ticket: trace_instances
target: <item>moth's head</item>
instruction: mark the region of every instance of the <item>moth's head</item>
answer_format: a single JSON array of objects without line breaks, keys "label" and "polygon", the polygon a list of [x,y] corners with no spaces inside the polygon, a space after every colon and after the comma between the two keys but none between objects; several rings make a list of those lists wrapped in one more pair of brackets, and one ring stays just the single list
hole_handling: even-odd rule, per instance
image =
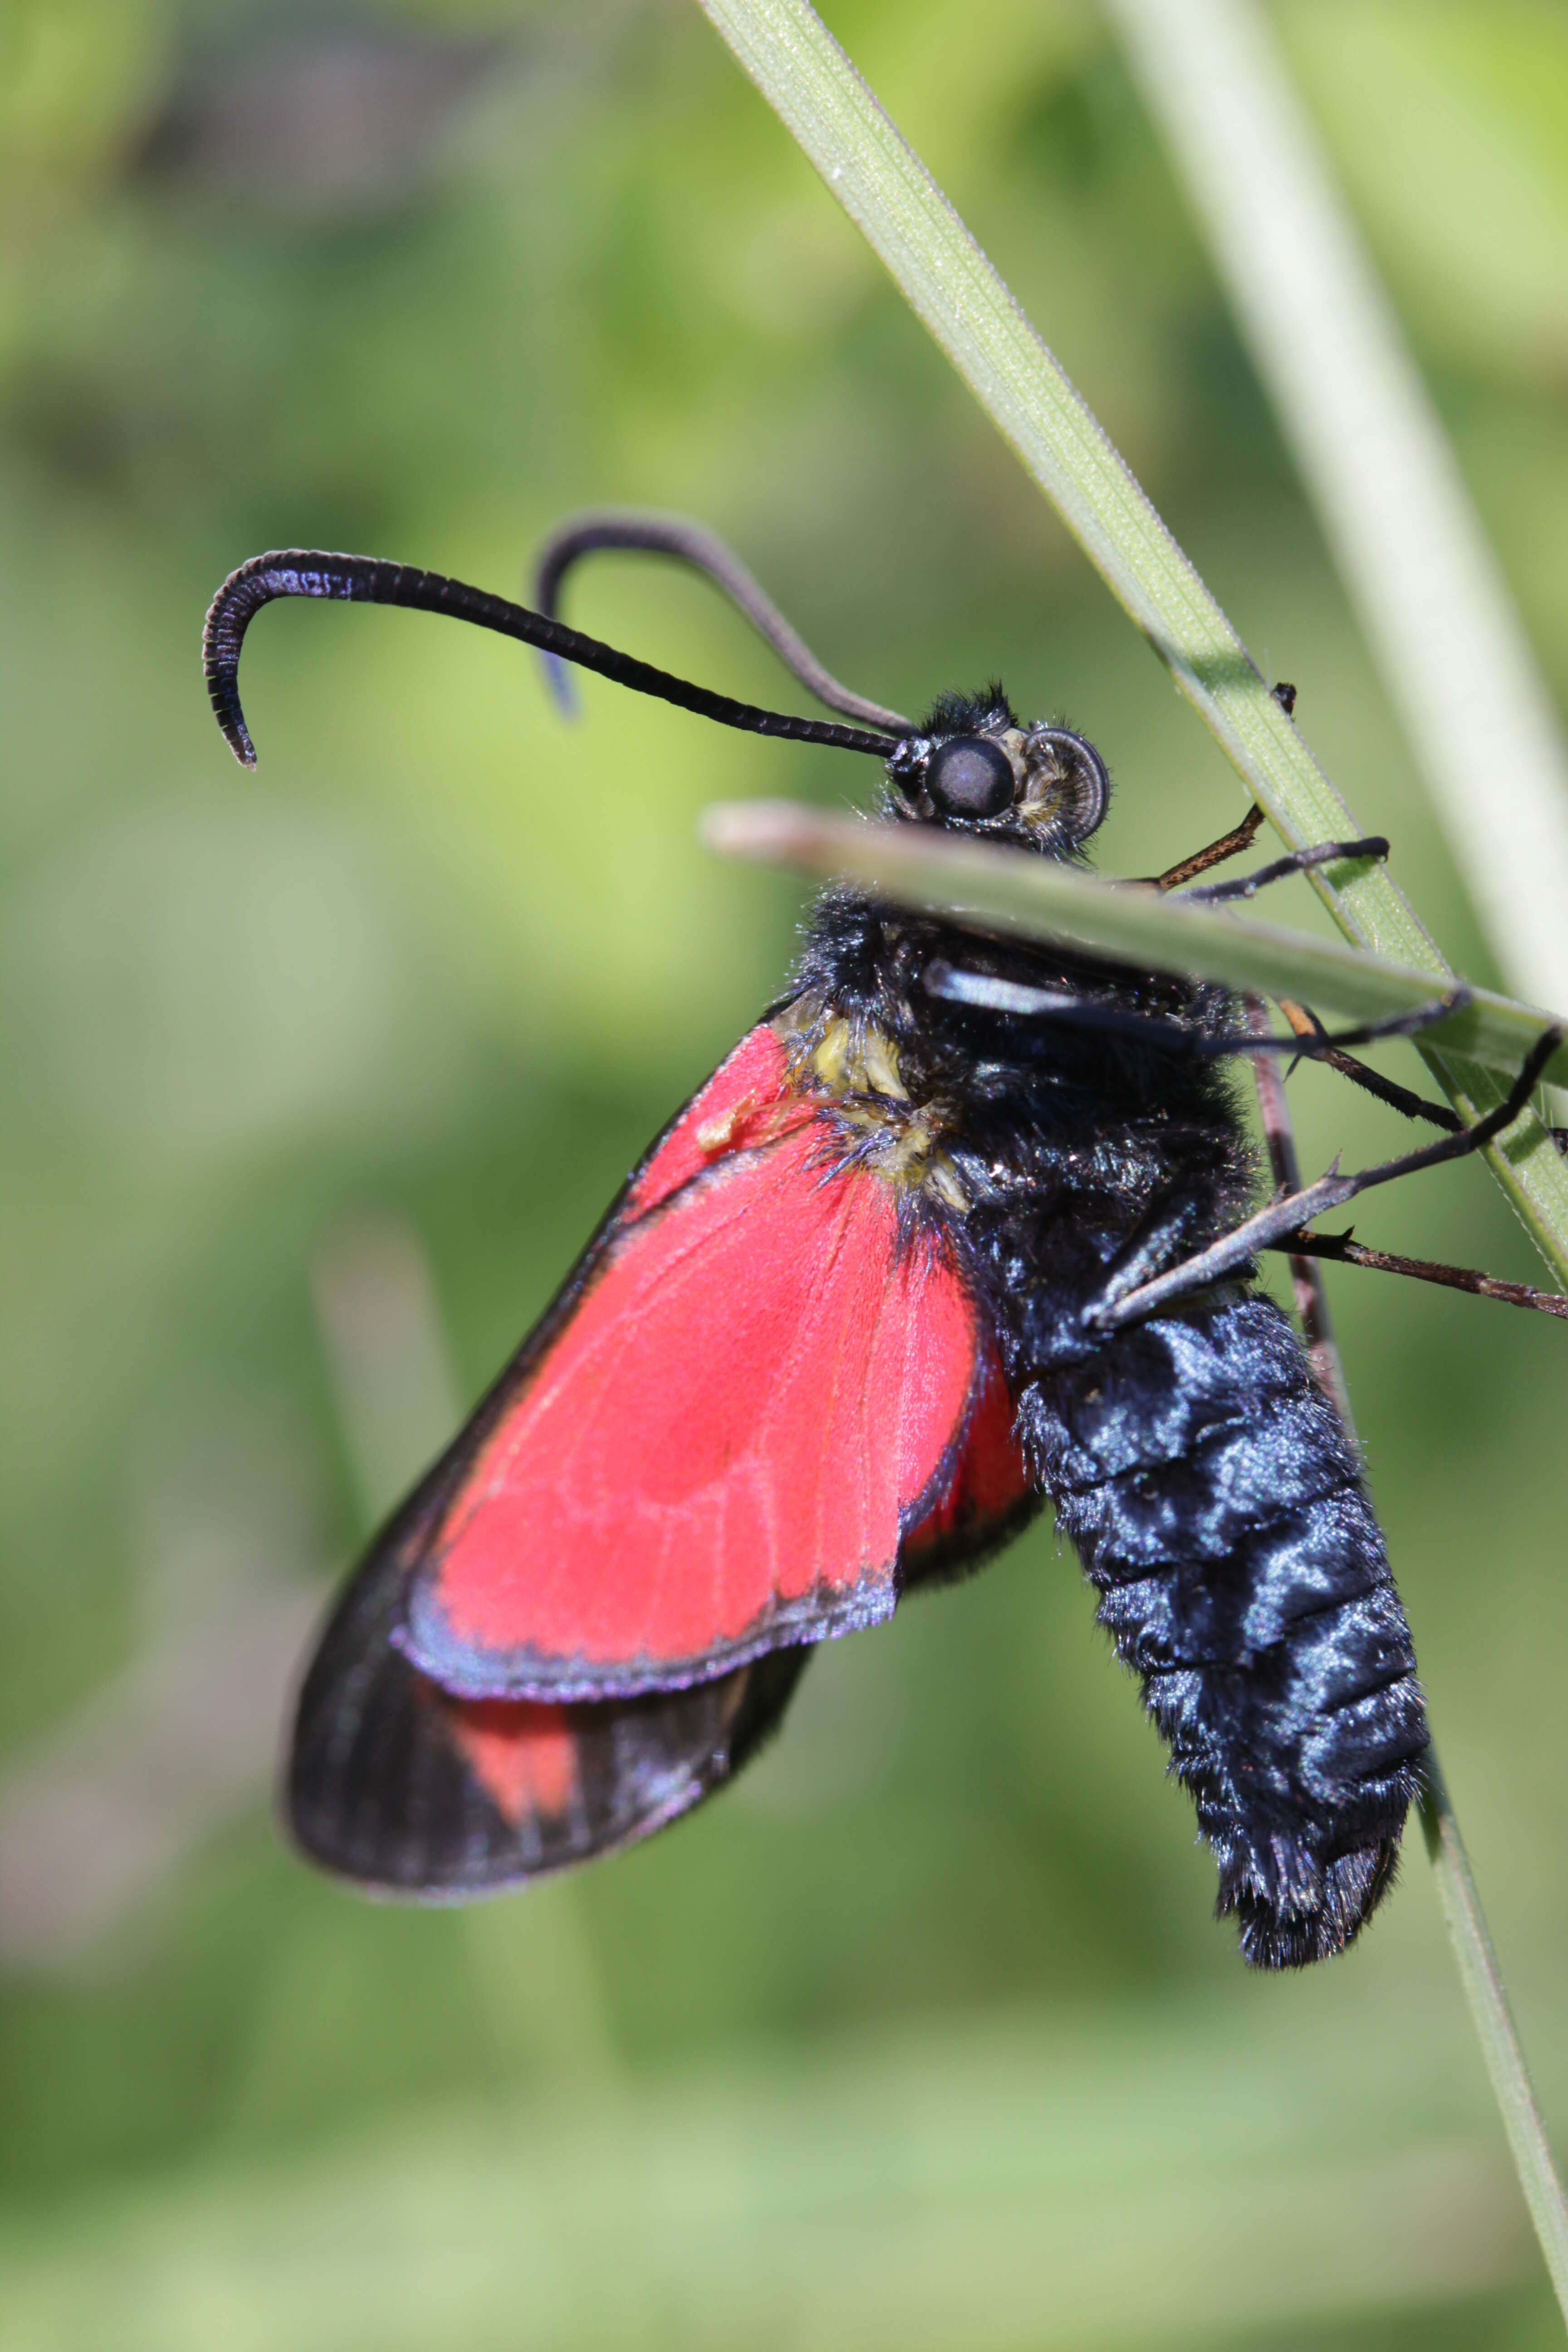
[{"label": "moth's head", "polygon": [[998,684],[973,697],[940,697],[920,731],[900,740],[887,761],[891,811],[902,818],[981,837],[1005,839],[1059,858],[1073,858],[1102,822],[1109,805],[1110,780],[1094,746],[1072,730],[1045,721],[1021,727]]}]

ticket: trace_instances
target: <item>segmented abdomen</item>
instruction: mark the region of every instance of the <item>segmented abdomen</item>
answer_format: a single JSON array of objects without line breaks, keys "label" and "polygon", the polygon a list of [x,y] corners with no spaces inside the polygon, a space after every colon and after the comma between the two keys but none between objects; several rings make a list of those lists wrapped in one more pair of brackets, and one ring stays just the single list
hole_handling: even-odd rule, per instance
[{"label": "segmented abdomen", "polygon": [[1019,1425],[1057,1507],[1058,1524],[1078,1549],[1120,1656],[1141,1674],[1145,1704],[1164,1738],[1219,1864],[1219,1913],[1237,1915],[1243,1955],[1256,1966],[1300,1966],[1343,1948],[1388,1886],[1428,1738],[1410,1636],[1352,1442],[1310,1375],[1301,1346],[1283,1315],[1267,1298],[1247,1297],[1133,1326],[1076,1361],[1037,1370],[1023,1384]]}]

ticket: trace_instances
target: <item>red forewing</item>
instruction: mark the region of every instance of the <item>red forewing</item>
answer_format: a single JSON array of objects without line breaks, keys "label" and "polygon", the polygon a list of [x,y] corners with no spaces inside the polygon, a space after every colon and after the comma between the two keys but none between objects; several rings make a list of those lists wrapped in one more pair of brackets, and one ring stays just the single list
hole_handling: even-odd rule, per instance
[{"label": "red forewing", "polygon": [[447,1690],[465,1696],[578,1700],[668,1690],[708,1679],[773,1648],[875,1622],[892,1610],[901,1541],[948,1495],[989,1353],[979,1307],[941,1230],[901,1237],[895,1189],[865,1166],[832,1167],[821,1105],[788,1087],[784,1047],[768,1027],[752,1032],[670,1130],[636,1178],[556,1313],[496,1392],[413,1578],[401,1641],[415,1665]]}]

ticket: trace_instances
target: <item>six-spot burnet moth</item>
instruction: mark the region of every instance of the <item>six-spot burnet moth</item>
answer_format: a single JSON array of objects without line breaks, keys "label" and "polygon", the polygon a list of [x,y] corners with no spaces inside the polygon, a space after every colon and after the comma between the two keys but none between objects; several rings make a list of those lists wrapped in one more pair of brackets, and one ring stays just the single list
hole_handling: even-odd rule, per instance
[{"label": "six-spot burnet moth", "polygon": [[[1355,1450],[1283,1312],[1258,1289],[1250,1250],[1284,1234],[1246,1222],[1255,1180],[1226,1058],[1256,1045],[1224,992],[970,929],[839,887],[822,893],[788,988],[652,1144],[545,1314],[450,1446],[375,1539],[331,1614],[300,1690],[285,1796],[290,1832],[309,1856],[369,1889],[431,1901],[469,1898],[613,1850],[675,1820],[733,1775],[778,1723],[815,1643],[883,1621],[907,1591],[970,1570],[1051,1501],[1194,1802],[1247,1960],[1277,1969],[1331,1956],[1352,1940],[1389,1885],[1428,1738],[1411,1640]],[[1004,845],[1013,855],[1077,860],[1107,811],[1108,775],[1092,745],[1063,725],[1019,722],[1000,688],[940,698],[918,727],[838,686],[719,541],[672,519],[591,516],[546,549],[536,612],[420,571],[358,557],[287,551],[242,565],[214,600],[205,643],[213,707],[237,757],[254,761],[236,686],[244,629],[278,595],[348,598],[454,614],[730,726],[868,753],[884,762],[883,814]],[[772,713],[695,687],[567,628],[553,616],[563,577],[589,548],[644,547],[695,563],[721,583],[841,723]],[[1161,879],[1184,882],[1252,837],[1247,826]],[[1387,845],[1360,842],[1279,861],[1274,872]],[[1470,1149],[1475,1129],[1366,1176]],[[1504,1108],[1515,1116],[1538,1074],[1539,1055]]]}]

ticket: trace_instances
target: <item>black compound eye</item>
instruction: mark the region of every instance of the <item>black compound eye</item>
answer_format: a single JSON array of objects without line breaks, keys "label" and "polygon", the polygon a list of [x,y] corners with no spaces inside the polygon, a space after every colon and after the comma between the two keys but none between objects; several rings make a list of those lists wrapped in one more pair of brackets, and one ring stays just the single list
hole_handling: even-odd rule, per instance
[{"label": "black compound eye", "polygon": [[982,737],[955,737],[942,744],[930,757],[923,781],[931,802],[941,813],[972,819],[995,816],[1013,805],[1016,788],[1013,765],[998,744]]}]

